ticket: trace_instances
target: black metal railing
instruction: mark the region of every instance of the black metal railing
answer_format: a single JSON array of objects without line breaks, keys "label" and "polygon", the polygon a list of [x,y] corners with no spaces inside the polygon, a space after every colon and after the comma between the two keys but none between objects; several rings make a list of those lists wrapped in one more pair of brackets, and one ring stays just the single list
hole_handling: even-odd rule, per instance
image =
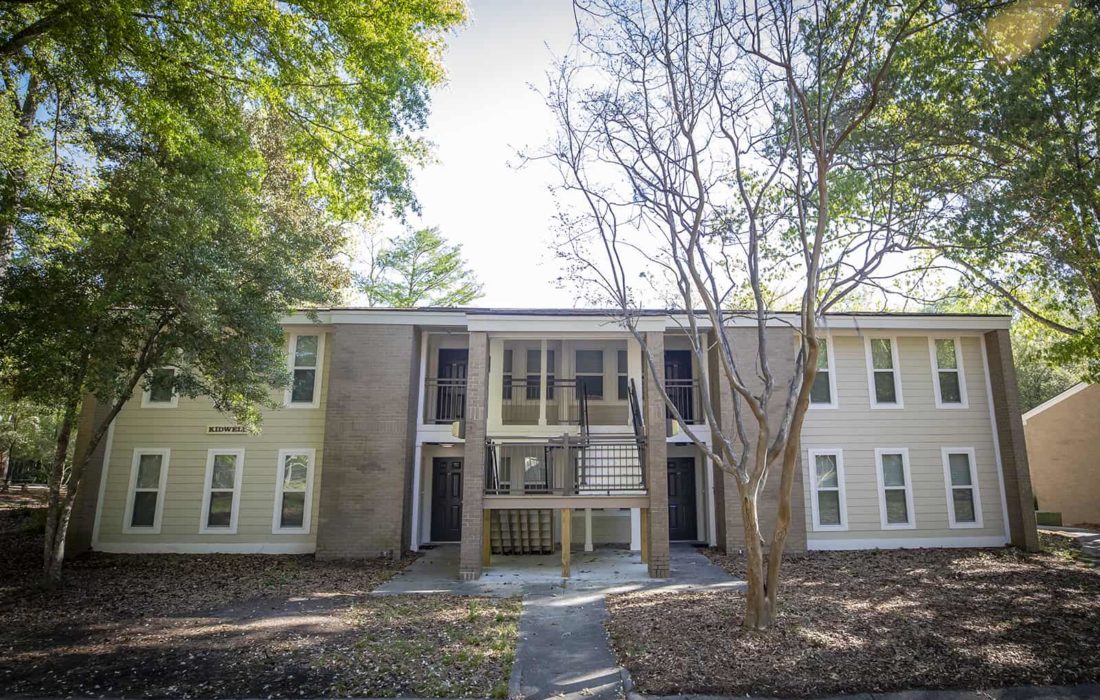
[{"label": "black metal railing", "polygon": [[[510,379],[506,377],[503,384],[501,399],[502,405],[502,424],[507,425],[540,425],[542,385],[540,381],[528,381],[522,378]],[[545,425],[580,425],[584,419],[576,380],[547,377],[545,420]],[[624,426],[630,424],[630,409],[625,401],[597,399],[588,396],[587,419],[589,425],[607,425]]]},{"label": "black metal railing", "polygon": [[573,434],[550,439],[487,440],[485,494],[490,495],[557,495],[562,496],[644,494],[646,490],[643,441],[631,435],[593,436],[585,440]]},{"label": "black metal railing", "polygon": [[[699,402],[700,394],[698,381],[694,379],[665,379],[665,389],[671,402],[676,408],[680,415],[686,423],[695,423],[701,421],[702,415]],[[667,412],[668,418],[675,418],[670,408]]]},{"label": "black metal railing", "polygon": [[467,388],[467,380],[463,378],[427,378],[425,382],[424,424],[447,424],[464,419]]}]

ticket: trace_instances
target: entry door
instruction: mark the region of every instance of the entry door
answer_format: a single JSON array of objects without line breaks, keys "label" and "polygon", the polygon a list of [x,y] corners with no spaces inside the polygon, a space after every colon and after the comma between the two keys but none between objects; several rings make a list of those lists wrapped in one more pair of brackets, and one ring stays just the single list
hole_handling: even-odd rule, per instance
[{"label": "entry door", "polygon": [[688,350],[666,350],[665,355],[665,371],[666,389],[672,402],[677,408],[686,422],[694,422],[694,408],[692,360],[692,353]]},{"label": "entry door", "polygon": [[[467,376],[468,350],[443,348],[439,350],[437,375],[439,379],[437,391],[436,412],[436,422],[447,423],[464,418],[465,397],[466,393],[465,380]],[[448,380],[463,380],[461,381],[446,381]]]},{"label": "entry door", "polygon": [[433,458],[433,475],[431,525],[431,540],[437,542],[455,542],[461,540],[462,488],[462,472],[463,460],[459,458]]},{"label": "entry door", "polygon": [[668,459],[668,496],[669,518],[669,539],[673,541],[682,540],[697,541],[695,473],[695,462],[693,457]]}]

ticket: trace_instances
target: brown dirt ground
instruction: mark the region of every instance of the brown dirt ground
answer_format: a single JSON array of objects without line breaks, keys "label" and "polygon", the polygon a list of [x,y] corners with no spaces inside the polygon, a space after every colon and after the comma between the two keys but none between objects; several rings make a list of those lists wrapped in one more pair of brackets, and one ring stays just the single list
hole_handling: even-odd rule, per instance
[{"label": "brown dirt ground", "polygon": [[63,588],[48,592],[37,587],[43,539],[35,527],[37,511],[0,495],[0,687],[10,696],[245,697],[344,696],[500,696],[506,692],[518,629],[519,601],[443,596],[366,596],[371,590],[403,568],[410,560],[319,562],[308,556],[229,555],[85,555],[67,563]]},{"label": "brown dirt ground", "polygon": [[[1079,563],[1062,543],[1051,542],[1051,550],[1033,556],[1013,550],[908,550],[813,553],[785,560],[780,619],[776,629],[751,634],[739,629],[744,597],[726,592],[697,592],[656,595],[627,594],[610,597],[608,629],[618,658],[630,671],[641,692],[651,694],[746,694],[797,697],[827,694],[949,688],[983,689],[1019,685],[1064,685],[1100,681],[1100,570]],[[743,575],[741,560],[710,549],[708,556],[735,575]]]}]

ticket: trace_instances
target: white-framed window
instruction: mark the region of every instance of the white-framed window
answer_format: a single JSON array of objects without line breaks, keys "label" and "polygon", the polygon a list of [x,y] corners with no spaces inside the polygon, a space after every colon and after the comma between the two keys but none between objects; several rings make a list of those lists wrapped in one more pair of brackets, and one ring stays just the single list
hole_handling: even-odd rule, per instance
[{"label": "white-framed window", "polygon": [[876,448],[875,453],[877,483],[878,481],[881,525],[883,529],[912,529],[917,525],[913,502],[913,493],[908,452],[908,448]]},{"label": "white-framed window", "polygon": [[583,387],[589,399],[602,400],[604,396],[604,375],[603,350],[576,350],[575,359],[575,374],[578,398]]},{"label": "white-framed window", "polygon": [[897,339],[892,337],[866,337],[866,353],[870,402],[871,408],[903,408],[903,399]]},{"label": "white-framed window", "polygon": [[933,375],[934,396],[937,408],[967,408],[968,404],[961,350],[961,342],[959,338],[937,338],[929,337],[929,345]]},{"label": "white-framed window", "polygon": [[977,479],[975,451],[972,447],[949,447],[942,450],[944,471],[947,490],[947,502],[950,528],[982,528],[982,515],[980,495]]},{"label": "white-framed window", "polygon": [[628,355],[626,350],[617,350],[616,355],[617,383],[617,400],[628,400],[629,396]]},{"label": "white-framed window", "polygon": [[309,448],[281,449],[278,454],[276,493],[273,520],[273,534],[306,534],[310,531],[312,491],[315,450]]},{"label": "white-framed window", "polygon": [[843,453],[838,449],[815,449],[808,452],[809,458],[811,485],[811,506],[813,527],[814,531],[847,530],[845,483]]},{"label": "white-framed window", "polygon": [[235,534],[237,529],[239,501],[244,465],[244,449],[210,449],[208,453],[204,483],[204,494],[200,527],[200,533],[214,533]]},{"label": "white-framed window", "polygon": [[324,335],[317,333],[291,334],[289,341],[289,366],[292,376],[292,382],[286,393],[286,406],[293,408],[315,408],[319,406],[321,381],[324,352]]},{"label": "white-framed window", "polygon": [[502,374],[502,400],[509,401],[512,399],[513,380],[513,353],[512,349],[504,349],[503,353]]},{"label": "white-framed window", "polygon": [[176,408],[178,404],[178,395],[174,390],[173,385],[176,369],[172,367],[154,368],[149,374],[147,385],[143,393],[141,405],[144,408]]},{"label": "white-framed window", "polygon": [[130,533],[159,534],[164,504],[170,449],[166,448],[138,448],[134,450],[128,492],[128,497],[124,515],[123,532]]},{"label": "white-framed window", "polygon": [[835,354],[831,336],[825,336],[820,343],[817,361],[817,374],[811,388],[810,403],[810,408],[838,408],[838,399],[836,383]]}]

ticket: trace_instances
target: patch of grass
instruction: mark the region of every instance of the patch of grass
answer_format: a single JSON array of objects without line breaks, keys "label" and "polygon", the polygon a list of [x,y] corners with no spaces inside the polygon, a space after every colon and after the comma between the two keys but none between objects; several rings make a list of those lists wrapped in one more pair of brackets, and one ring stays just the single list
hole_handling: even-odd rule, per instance
[{"label": "patch of grass", "polygon": [[349,671],[336,689],[342,694],[362,696],[485,697],[506,697],[515,650],[521,606],[519,599],[467,598],[443,595],[419,596],[388,596],[372,598],[348,612],[357,639],[347,650],[339,664]]},{"label": "patch of grass", "polygon": [[[744,611],[743,595],[726,592],[636,593],[609,597],[608,630],[616,653],[644,694],[766,695],[796,697],[850,693],[877,693],[919,688],[990,688],[1020,685],[1069,685],[1100,680],[1100,571],[1071,559],[1060,545],[1047,552],[1029,554],[1014,550],[898,550],[863,552],[817,552],[785,559],[778,626],[765,632],[747,633],[738,626]],[[707,555],[736,576],[742,574],[742,560],[712,551]]]}]

